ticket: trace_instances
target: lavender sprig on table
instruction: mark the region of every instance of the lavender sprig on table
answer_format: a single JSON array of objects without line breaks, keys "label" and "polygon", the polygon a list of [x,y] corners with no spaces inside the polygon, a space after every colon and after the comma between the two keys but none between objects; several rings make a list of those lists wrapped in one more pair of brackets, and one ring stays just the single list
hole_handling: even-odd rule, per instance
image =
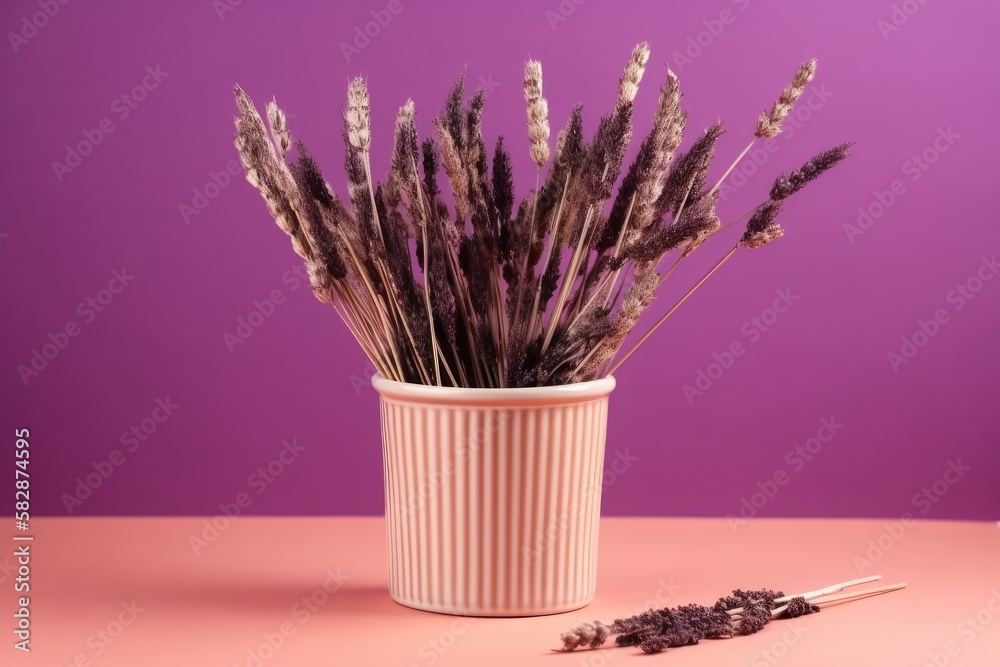
[{"label": "lavender sprig on table", "polygon": [[561,635],[562,647],[558,651],[572,651],[579,648],[599,649],[611,636],[618,647],[637,646],[645,653],[656,653],[672,647],[696,644],[703,639],[728,638],[760,632],[773,618],[793,618],[820,611],[822,605],[853,600],[901,589],[907,584],[899,584],[837,595],[842,589],[881,579],[880,575],[840,583],[817,590],[793,596],[766,589],[754,590],[734,590],[732,594],[721,598],[711,607],[693,604],[647,611],[606,624],[600,621],[585,623]]},{"label": "lavender sprig on table", "polygon": [[[312,290],[319,300],[334,307],[381,375],[397,381],[455,387],[517,387],[567,384],[609,376],[739,248],[759,248],[784,234],[776,218],[786,199],[846,157],[849,143],[832,148],[776,180],[767,200],[752,213],[745,233],[711,270],[682,296],[630,350],[621,349],[640,316],[652,305],[661,286],[682,261],[726,228],[717,210],[719,186],[756,140],[774,137],[817,70],[815,59],[801,65],[771,108],[758,117],[750,143],[712,188],[706,184],[724,125],[712,125],[679,154],[687,121],[677,75],[667,67],[653,121],[615,192],[633,132],[635,103],[650,57],[649,43],[636,44],[619,78],[613,108],[599,119],[589,143],[584,135],[583,108],[576,106],[552,145],[548,100],[544,96],[542,63],[527,61],[523,81],[527,147],[520,153],[535,173],[535,187],[517,204],[514,191],[514,161],[502,136],[490,151],[481,133],[486,91],[480,88],[467,100],[463,76],[453,86],[440,114],[432,119],[433,135],[420,141],[414,102],[408,99],[397,112],[390,170],[384,184],[373,180],[371,102],[364,78],[349,81],[341,131],[345,145],[346,198],[338,198],[305,145],[293,138],[284,111],[272,100],[262,118],[247,93],[237,86],[236,144],[249,182],[260,191],[272,216],[305,262]],[[676,258],[666,270],[660,267],[671,253]],[[439,185],[441,171],[449,183]]]}]

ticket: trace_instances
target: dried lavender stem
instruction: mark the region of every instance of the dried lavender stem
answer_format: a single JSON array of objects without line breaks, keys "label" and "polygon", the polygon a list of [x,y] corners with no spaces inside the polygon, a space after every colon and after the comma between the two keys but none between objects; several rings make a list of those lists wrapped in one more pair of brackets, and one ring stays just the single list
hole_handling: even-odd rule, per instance
[{"label": "dried lavender stem", "polygon": [[[579,313],[580,302],[587,288],[587,282],[590,277],[587,272],[590,267],[590,244],[594,230],[594,225],[588,223],[588,219],[592,221],[599,216],[591,216],[589,213],[580,230],[580,240],[573,253],[570,267],[572,271],[570,280],[564,281],[560,288],[560,293],[565,286],[566,290],[566,295],[570,303],[569,310],[564,305],[563,309],[567,315],[574,313],[572,302],[576,302],[576,313]],[[579,295],[574,294],[572,298],[568,298],[573,285],[576,281],[576,274],[580,274],[580,283],[577,288]]]},{"label": "dried lavender stem", "polygon": [[[478,348],[475,340],[470,303],[467,310],[466,300],[469,296],[468,289],[459,289],[454,289],[456,305],[462,318],[466,335],[468,339],[471,351]],[[445,253],[446,263],[451,281],[457,287],[460,283],[460,268],[455,265],[455,258],[453,253],[449,248]],[[484,378],[480,368],[481,359],[474,355],[472,366],[479,387],[484,385]],[[442,228],[441,235],[446,247],[450,248]]]},{"label": "dried lavender stem", "polygon": [[490,306],[497,343],[497,362],[498,386],[502,388],[505,386],[506,368],[507,334],[507,320],[503,312],[503,296],[500,286],[498,272],[492,267],[490,273],[491,281],[490,287],[493,293],[493,299]]},{"label": "dried lavender stem", "polygon": [[[546,377],[544,384],[555,375],[558,370],[564,366],[578,359],[585,351],[583,348],[571,354],[568,352],[579,345],[580,341],[575,341],[566,351],[566,356],[552,370]],[[587,355],[588,357],[595,352],[597,348],[593,347]],[[586,358],[576,366],[578,366],[585,362]]]},{"label": "dried lavender stem", "polygon": [[[618,258],[633,211],[637,193],[633,193],[630,199],[629,205],[615,244],[612,258]],[[578,315],[588,308],[593,300],[610,276],[606,275],[595,289],[592,296],[582,308],[578,309]],[[607,307],[608,301],[617,281],[621,268],[621,266],[610,274],[611,280],[611,286],[608,291],[605,302],[605,307]],[[589,276],[584,275],[584,279],[581,283],[581,293]]]},{"label": "dried lavender stem", "polygon": [[579,268],[580,255],[587,246],[587,235],[590,230],[590,223],[593,218],[593,209],[590,208],[584,220],[580,235],[580,241],[575,249],[565,277],[560,286],[558,298],[549,321],[541,351],[542,356],[546,352],[550,344],[572,285]]},{"label": "dried lavender stem", "polygon": [[502,388],[505,383],[505,359],[506,343],[504,333],[504,325],[507,318],[503,316],[502,310],[503,306],[503,297],[500,289],[498,272],[496,264],[489,264],[488,269],[490,296],[488,307],[488,312],[496,353],[496,363],[497,385]]},{"label": "dried lavender stem", "polygon": [[[391,330],[385,307],[381,299],[375,292],[356,256],[354,256],[358,273],[362,276],[363,282],[367,282],[372,308],[361,308],[360,312],[367,314],[369,321],[366,328],[371,332],[372,337],[380,340],[389,360],[394,362],[400,378],[404,377],[394,342],[389,334]],[[352,293],[359,307],[362,302]],[[349,251],[353,254],[353,248],[348,244]],[[375,330],[379,330],[379,335],[374,334]],[[344,236],[345,244],[347,241],[346,235]]]},{"label": "dried lavender stem", "polygon": [[392,328],[388,321],[387,312],[381,299],[375,290],[366,272],[346,234],[340,225],[336,227],[355,265],[357,272],[361,277],[368,291],[372,301],[376,306],[384,327],[383,338],[387,341],[396,365],[400,378],[406,378],[400,363],[394,339],[391,334]]},{"label": "dried lavender stem", "polygon": [[[770,614],[772,618],[778,617],[787,610],[789,601],[797,598],[812,599],[816,606],[820,606],[861,599],[899,590],[908,587],[905,583],[891,585],[847,593],[837,594],[830,594],[848,587],[881,579],[881,574],[836,584],[804,594],[790,595],[774,599],[770,604],[778,606],[771,609]],[[582,628],[593,630],[593,626],[599,626],[605,630],[606,636],[602,635],[596,638],[604,640],[599,644],[595,641],[585,648],[578,645],[574,648],[552,649],[553,651],[562,652],[577,650],[591,650],[603,648],[603,644],[614,635],[624,634],[613,630],[614,623],[610,625],[597,621],[573,629],[571,633],[577,632]],[[744,608],[740,607],[726,611],[734,623],[742,622]],[[624,647],[616,643],[616,647]],[[651,625],[647,630],[655,627]],[[640,630],[631,632],[643,632]]]},{"label": "dried lavender stem", "polygon": [[760,208],[760,204],[748,210],[724,224],[716,231],[720,232],[745,217],[751,214],[759,208]]},{"label": "dried lavender stem", "polygon": [[[571,329],[578,322],[581,317],[599,296],[603,289],[613,277],[612,273],[606,273],[595,287],[587,302],[580,307],[571,321],[567,329]],[[610,292],[613,287],[613,283],[608,292],[606,297],[610,297]],[[605,308],[607,303],[606,299]]]},{"label": "dried lavender stem", "polygon": [[[570,174],[568,172],[567,175],[559,206],[548,231],[549,243],[547,247],[544,264],[543,262],[540,276],[544,276],[546,270],[551,259],[551,255],[556,242],[556,238],[570,178]],[[526,331],[529,337],[533,337],[537,318],[542,286],[542,281],[540,278],[535,294],[528,327]]]},{"label": "dried lavender stem", "polygon": [[[859,578],[838,583],[815,590],[803,593],[792,594],[774,599],[774,604],[785,603],[797,597],[801,597],[807,600],[811,600],[840,592],[847,588],[880,580],[882,579],[882,575],[872,575],[867,577]],[[733,613],[742,612],[742,608],[736,608],[730,611]]]},{"label": "dried lavender stem", "polygon": [[527,231],[528,247],[524,251],[520,274],[521,279],[518,285],[517,297],[515,301],[515,316],[514,323],[516,329],[522,309],[520,305],[525,295],[526,281],[531,242],[534,232],[534,226],[537,209],[541,166],[536,171],[536,184],[534,192],[535,194],[532,204],[532,213]]},{"label": "dried lavender stem", "polygon": [[789,595],[775,599],[774,603],[779,603],[786,602],[796,597],[803,597],[808,600],[822,596],[840,592],[847,588],[880,580],[882,579],[882,575],[872,575],[869,576],[850,580],[838,583],[812,591],[793,595]]},{"label": "dried lavender stem", "polygon": [[[690,254],[687,252],[682,252],[677,257],[666,272],[660,276],[658,285],[662,285],[667,280],[684,258],[685,258]],[[675,225],[683,209],[683,204],[679,209],[678,213],[675,217],[674,223]],[[720,229],[711,232],[707,235],[710,236],[722,230]]]},{"label": "dried lavender stem", "polygon": [[353,322],[349,317],[347,313],[347,309],[342,309],[335,301],[332,305],[353,336],[357,339],[368,357],[379,372],[383,374],[383,368],[380,357],[374,353],[373,349],[370,345],[367,336]]},{"label": "dried lavender stem", "polygon": [[[612,306],[619,304],[626,287],[627,282],[623,280],[614,291],[614,296],[608,300],[606,299],[606,307]],[[635,275],[635,267],[632,265],[632,276],[634,281]],[[609,290],[608,294],[609,298],[613,291]],[[610,358],[607,363],[610,364],[611,360]]]},{"label": "dried lavender stem", "polygon": [[874,596],[903,589],[907,587],[907,583],[900,583],[848,593],[844,593],[816,598],[811,600],[815,605],[819,606],[865,598]]},{"label": "dried lavender stem", "polygon": [[[677,267],[683,258],[688,257],[688,253],[681,253],[667,271],[660,277],[659,285],[662,285],[669,277]],[[720,232],[760,207],[759,205],[758,205],[733,219],[708,234],[709,237]],[[674,219],[673,224],[676,224],[684,205],[683,202],[677,214]],[[744,152],[744,155],[753,143],[752,141]],[[725,179],[725,175],[720,181],[720,183]],[[738,163],[740,158],[736,159]],[[717,183],[715,187],[719,187]],[[730,172],[732,168],[730,167]]]},{"label": "dried lavender stem", "polygon": [[[350,329],[353,325],[355,334],[361,342],[363,347],[369,351],[369,356],[379,373],[388,378],[394,378],[396,375],[390,363],[387,359],[387,351],[381,338],[372,334],[370,327],[366,324],[361,324],[353,320],[353,316],[348,314],[350,308],[357,307],[355,302],[355,306],[349,306],[343,309],[342,316]],[[343,298],[345,305],[351,302]]]},{"label": "dried lavender stem", "polygon": [[381,341],[381,337],[375,335],[374,319],[369,304],[360,301],[351,284],[346,279],[341,281],[344,285],[343,289],[339,294],[340,297],[350,308],[351,315],[357,327],[362,327],[362,331],[366,334],[374,347],[380,347],[374,344],[376,340]]},{"label": "dried lavender stem", "polygon": [[443,367],[445,372],[448,376],[453,386],[457,387],[461,386],[456,379],[445,358],[443,353],[439,347],[437,347],[436,352]]},{"label": "dried lavender stem", "polygon": [[475,312],[471,302],[471,296],[467,288],[461,288],[461,282],[463,274],[452,251],[443,229],[438,227],[447,250],[445,256],[450,280],[455,287],[453,290],[457,307],[462,318],[467,339],[473,352],[472,367],[477,380],[478,386],[485,386],[484,374],[487,374],[486,367],[481,365],[483,362],[479,355],[474,352],[478,349],[474,332],[476,328]]},{"label": "dried lavender stem", "polygon": [[[412,359],[425,384],[431,384],[429,372],[424,368],[415,340],[399,301],[398,288],[388,272],[381,258],[376,258],[375,263],[378,268],[382,281],[386,286],[387,298],[393,318],[401,323],[410,343]],[[376,201],[371,175],[370,160],[370,153],[365,149],[362,154],[371,206],[373,223],[383,248],[385,247],[384,239],[381,229],[381,222],[378,216]],[[440,386],[440,380],[438,376],[438,383]]]},{"label": "dried lavender stem", "polygon": [[586,294],[589,281],[592,277],[589,273],[591,269],[590,262],[590,251],[587,249],[582,258],[582,264],[579,268],[581,279],[579,284],[569,300],[569,306],[564,310],[567,316],[572,315],[571,322],[579,312]]},{"label": "dried lavender stem", "polygon": [[[441,386],[440,366],[439,353],[435,332],[434,315],[431,302],[430,287],[430,279],[424,279],[424,290],[425,304],[427,311],[434,363],[435,378],[437,386]],[[423,251],[423,264],[425,278],[428,274],[429,260],[429,245],[427,235],[426,222],[421,227]]]},{"label": "dried lavender stem", "polygon": [[403,312],[397,296],[398,292],[398,288],[383,264],[380,262],[377,263],[383,281],[387,286],[387,297],[393,307],[392,311],[394,319],[398,318],[410,343],[409,353],[412,359],[425,384],[431,385],[429,372],[424,367],[418,349],[407,319]]},{"label": "dried lavender stem", "polygon": [[[615,245],[612,257],[615,259],[619,256],[625,236],[625,233],[632,213],[636,195],[633,194],[621,229]],[[604,304],[607,307],[621,271],[621,266],[613,271],[611,275],[611,281]],[[598,289],[595,294],[599,291]]]},{"label": "dried lavender stem", "polygon": [[627,352],[625,356],[608,370],[607,375],[613,374],[636,350],[640,346],[654,333],[656,329],[660,326],[712,275],[741,247],[737,245],[719,260],[679,301],[647,331],[639,341]]},{"label": "dried lavender stem", "polygon": [[755,137],[737,157],[724,173],[715,185],[711,188],[707,194],[710,195],[714,193],[723,183],[732,171],[745,156],[756,142],[757,138]]},{"label": "dried lavender stem", "polygon": [[[683,254],[680,254],[668,270],[661,276],[659,284],[662,285],[669,277],[681,262],[687,255]],[[755,211],[760,206],[757,206],[743,213],[720,227],[720,228],[708,236],[718,233]]]},{"label": "dried lavender stem", "polygon": [[[430,289],[430,282],[426,277],[425,272],[424,289],[424,300],[428,318],[429,332],[432,349],[432,354],[434,361],[434,367],[435,379],[437,386],[441,386],[441,379],[440,372],[441,362],[444,360],[438,345],[436,335],[433,310],[431,302]],[[428,243],[426,231],[426,224],[422,228],[422,238],[424,247],[423,260],[423,266],[427,267],[429,262],[428,253]],[[445,362],[446,371],[452,379],[453,384],[456,384],[450,370]]]},{"label": "dried lavender stem", "polygon": [[[589,352],[579,362],[574,370],[574,374],[578,373],[593,356],[601,349],[603,341],[597,345],[593,345]],[[603,377],[605,374],[598,373],[595,377]]]},{"label": "dried lavender stem", "polygon": [[392,329],[388,319],[388,312],[385,304],[382,298],[376,294],[375,299],[376,311],[381,321],[379,324],[381,328],[382,338],[393,363],[394,364],[399,378],[405,378],[405,372],[403,371],[401,361],[395,341],[391,335]]},{"label": "dried lavender stem", "polygon": [[374,350],[370,348],[366,341],[361,337],[362,335],[350,322],[344,314],[343,309],[335,307],[348,329],[358,340],[363,350],[379,374],[383,375],[383,377],[392,378],[392,373],[387,374],[386,368],[383,364],[381,358]]},{"label": "dried lavender stem", "polygon": [[[444,363],[444,367],[454,386],[459,386],[437,342],[430,292],[430,284],[428,268],[429,264],[427,226],[430,222],[423,187],[418,179],[416,187],[423,223],[421,227],[422,239],[424,251],[423,256],[424,292],[430,333],[435,365],[435,376],[438,386],[441,386],[440,373],[440,364]],[[415,160],[413,164],[414,173],[418,173]]]},{"label": "dried lavender stem", "polygon": [[[400,381],[405,381],[405,373],[403,370],[401,361],[395,341],[390,335],[385,335],[386,343],[397,371]],[[381,297],[377,297],[377,303],[380,314],[387,332],[392,332],[386,315],[387,311],[386,307]]]},{"label": "dried lavender stem", "polygon": [[375,335],[375,324],[373,316],[369,309],[360,307],[361,303],[353,290],[345,291],[344,297],[345,303],[351,304],[351,308],[362,315],[367,320],[364,325],[365,329],[373,341],[377,341],[379,350],[383,356],[384,369],[389,371],[387,378],[393,379],[402,377],[401,373],[397,374],[392,366],[392,355],[386,343],[386,337],[383,331],[382,335]]},{"label": "dried lavender stem", "polygon": [[[677,224],[684,210],[690,191],[694,184],[693,180],[689,182],[689,183],[684,197],[679,205],[671,224]],[[658,286],[663,284],[669,276],[676,268],[682,259],[683,259],[688,255],[685,253],[681,253],[674,262],[670,269],[664,274],[660,278]]]},{"label": "dried lavender stem", "polygon": [[372,208],[372,215],[373,225],[380,241],[384,246],[384,239],[382,233],[380,220],[378,214],[375,195],[371,175],[370,156],[368,151],[362,151],[362,160],[364,165],[370,201]]},{"label": "dried lavender stem", "polygon": [[[907,587],[907,583],[901,583],[853,592],[827,596],[820,596],[812,598],[807,598],[803,596],[796,596],[812,602],[815,606],[820,607],[826,605],[857,600],[903,589]],[[772,618],[778,617],[788,609],[788,603],[772,609],[771,614]]]},{"label": "dried lavender stem", "polygon": [[661,275],[659,283],[661,286],[677,267],[685,256],[681,253],[675,260],[668,270],[663,274]]}]

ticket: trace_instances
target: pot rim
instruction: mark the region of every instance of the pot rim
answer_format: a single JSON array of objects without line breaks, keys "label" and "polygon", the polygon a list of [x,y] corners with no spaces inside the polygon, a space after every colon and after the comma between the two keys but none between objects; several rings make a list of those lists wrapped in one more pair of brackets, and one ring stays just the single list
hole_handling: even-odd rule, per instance
[{"label": "pot rim", "polygon": [[613,376],[583,382],[543,387],[483,388],[442,387],[401,382],[387,379],[376,373],[371,379],[372,386],[382,398],[397,401],[443,405],[487,405],[501,407],[563,405],[599,400],[608,397],[617,384]]}]

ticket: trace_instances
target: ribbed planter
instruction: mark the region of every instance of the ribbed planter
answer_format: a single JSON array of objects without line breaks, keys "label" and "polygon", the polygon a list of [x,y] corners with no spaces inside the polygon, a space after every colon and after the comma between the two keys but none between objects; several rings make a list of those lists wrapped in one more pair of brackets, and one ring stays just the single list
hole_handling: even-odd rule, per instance
[{"label": "ribbed planter", "polygon": [[475,616],[527,616],[564,612],[586,606],[594,597],[608,398],[616,383],[613,378],[556,387],[501,389],[446,388],[400,383],[375,376],[372,381],[381,398],[390,596],[400,604],[428,611]]}]

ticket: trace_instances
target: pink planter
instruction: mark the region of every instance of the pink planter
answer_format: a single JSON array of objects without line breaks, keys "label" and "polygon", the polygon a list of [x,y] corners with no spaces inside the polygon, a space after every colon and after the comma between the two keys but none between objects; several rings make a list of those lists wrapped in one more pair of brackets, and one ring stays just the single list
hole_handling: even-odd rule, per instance
[{"label": "pink planter", "polygon": [[608,398],[616,383],[613,378],[556,387],[505,389],[470,389],[434,387],[401,383],[375,376],[371,381],[381,397],[390,595],[400,604],[428,611],[475,616],[527,616],[564,612],[586,606],[594,596]]}]

